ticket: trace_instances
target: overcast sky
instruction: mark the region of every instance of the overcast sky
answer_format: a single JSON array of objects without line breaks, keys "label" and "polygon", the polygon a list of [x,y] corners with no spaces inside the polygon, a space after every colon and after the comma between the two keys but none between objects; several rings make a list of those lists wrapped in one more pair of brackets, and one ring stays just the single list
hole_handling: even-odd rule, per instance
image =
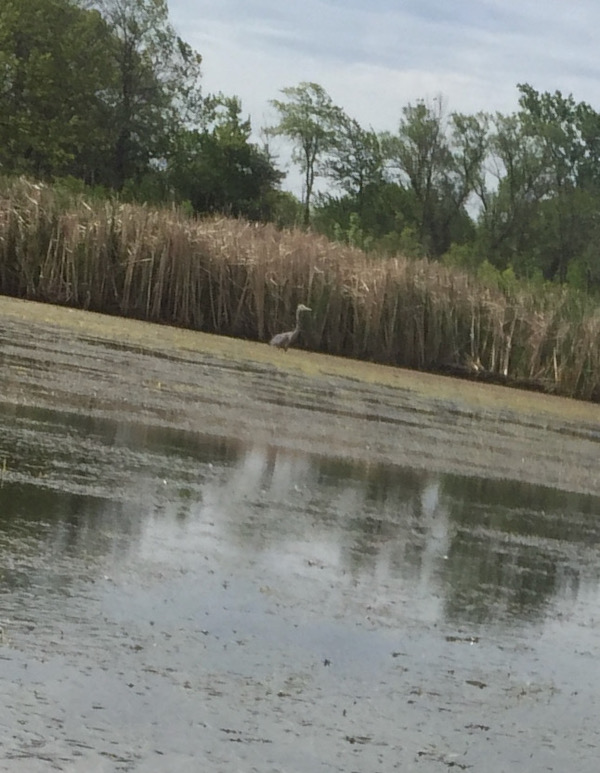
[{"label": "overcast sky", "polygon": [[480,110],[510,113],[517,107],[517,83],[527,82],[539,91],[561,91],[600,110],[600,2],[593,0],[468,0],[453,3],[448,0],[305,0],[296,3],[283,0],[169,0],[170,18],[179,35],[203,56],[203,91],[240,96],[245,116],[250,114],[254,131],[277,120],[268,100],[281,97],[280,89],[310,80],[322,85],[334,101],[364,126],[380,130],[395,130],[403,106],[420,98],[431,99],[441,94],[449,111],[476,112]]}]

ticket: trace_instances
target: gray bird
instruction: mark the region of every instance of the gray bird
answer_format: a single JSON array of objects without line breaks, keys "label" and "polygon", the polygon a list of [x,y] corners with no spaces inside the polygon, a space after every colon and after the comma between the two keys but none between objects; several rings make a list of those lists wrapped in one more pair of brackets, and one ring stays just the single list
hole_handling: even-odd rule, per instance
[{"label": "gray bird", "polygon": [[311,312],[312,310],[303,304],[299,304],[296,311],[296,327],[291,331],[278,334],[273,337],[270,341],[270,345],[287,351],[288,347],[294,343],[298,338],[302,329],[300,320],[302,312]]}]

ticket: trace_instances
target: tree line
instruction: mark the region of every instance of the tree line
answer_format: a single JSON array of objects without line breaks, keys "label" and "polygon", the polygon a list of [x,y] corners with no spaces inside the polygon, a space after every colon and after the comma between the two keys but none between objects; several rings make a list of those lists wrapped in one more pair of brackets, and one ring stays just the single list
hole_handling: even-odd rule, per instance
[{"label": "tree line", "polygon": [[[338,106],[318,83],[303,83],[282,90],[280,98],[271,100],[278,119],[274,126],[264,127],[265,143],[252,141],[252,127],[237,97],[201,92],[201,56],[178,36],[170,23],[166,0],[4,0],[0,8],[0,172],[94,187],[103,194],[116,192],[124,199],[185,204],[195,213],[221,213],[285,225],[303,225],[367,251],[432,258],[473,269],[559,282],[594,291],[600,289],[600,259],[597,248],[600,224],[600,115],[589,105],[557,91],[540,93],[527,83],[518,85],[518,109],[510,115],[448,112],[442,98],[405,104],[395,131],[379,132],[363,126]],[[270,137],[279,135],[289,141],[303,178],[302,202],[280,189],[284,175],[269,149]]]},{"label": "tree line", "polygon": [[94,187],[99,191],[117,191],[121,196],[154,202],[187,201],[195,212],[220,211],[255,219],[267,219],[273,215],[282,176],[265,151],[250,141],[251,123],[243,117],[239,99],[222,95],[203,95],[201,87],[201,56],[177,35],[169,21],[167,0],[5,0],[0,5],[0,172],[28,176],[43,180],[65,179]]},{"label": "tree line", "polygon": [[[566,281],[581,289],[600,289],[600,254],[597,246],[600,226],[600,115],[589,105],[557,92],[541,94],[528,84],[518,84],[518,109],[513,115],[446,112],[442,98],[405,105],[396,132],[378,132],[362,127],[336,106],[318,84],[305,83],[283,91],[288,101],[274,101],[282,119],[275,129],[294,140],[297,160],[305,174],[305,224],[310,220],[324,233],[363,248],[437,258],[452,264],[483,270],[487,267],[533,279]],[[310,203],[316,177],[327,179],[336,193],[317,193]]]}]

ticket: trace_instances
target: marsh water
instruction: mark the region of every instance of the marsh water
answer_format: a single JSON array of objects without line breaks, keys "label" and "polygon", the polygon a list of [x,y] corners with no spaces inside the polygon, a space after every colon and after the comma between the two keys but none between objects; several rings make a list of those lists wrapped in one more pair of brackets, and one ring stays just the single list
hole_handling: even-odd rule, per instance
[{"label": "marsh water", "polygon": [[186,432],[5,405],[0,410],[0,771],[362,771],[473,769],[477,771],[597,771],[600,667],[600,499],[543,487],[336,460]]}]

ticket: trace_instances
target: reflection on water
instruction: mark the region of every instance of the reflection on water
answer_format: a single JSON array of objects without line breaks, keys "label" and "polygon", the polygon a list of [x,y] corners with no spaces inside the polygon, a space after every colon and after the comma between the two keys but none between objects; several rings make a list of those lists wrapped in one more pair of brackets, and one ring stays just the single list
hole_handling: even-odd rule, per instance
[{"label": "reflection on water", "polygon": [[268,448],[244,448],[236,441],[217,441],[192,432],[178,432],[5,406],[0,415],[0,468],[7,465],[0,488],[0,556],[5,570],[0,575],[0,592],[41,582],[63,591],[69,586],[69,571],[93,573],[145,553],[146,560],[174,560],[168,550],[177,544],[178,560],[193,562],[221,541],[230,554],[269,564],[283,581],[298,583],[315,567],[322,571],[323,585],[339,582],[351,587],[357,603],[365,604],[369,612],[393,623],[405,613],[432,622],[511,625],[543,619],[549,612],[569,608],[580,596],[595,600],[600,572],[595,562],[600,535],[600,500],[526,485],[453,476],[432,476],[425,472],[310,457]]}]

